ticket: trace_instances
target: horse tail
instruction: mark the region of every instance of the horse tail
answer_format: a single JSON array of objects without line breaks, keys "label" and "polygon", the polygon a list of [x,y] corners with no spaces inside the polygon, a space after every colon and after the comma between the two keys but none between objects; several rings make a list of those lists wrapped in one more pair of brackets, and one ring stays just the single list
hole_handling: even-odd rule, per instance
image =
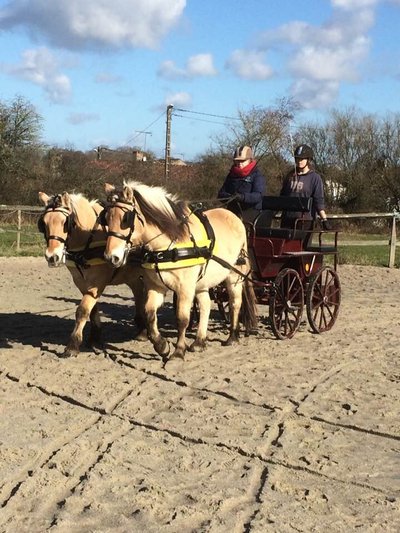
[{"label": "horse tail", "polygon": [[258,320],[257,311],[257,302],[256,297],[251,279],[248,277],[246,277],[243,284],[242,295],[242,321],[245,328],[246,333],[248,333],[252,330],[256,329]]}]

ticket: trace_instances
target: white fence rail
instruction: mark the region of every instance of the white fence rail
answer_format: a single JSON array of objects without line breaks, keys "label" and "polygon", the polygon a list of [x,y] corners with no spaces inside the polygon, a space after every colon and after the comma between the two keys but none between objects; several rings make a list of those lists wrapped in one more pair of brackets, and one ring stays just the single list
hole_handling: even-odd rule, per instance
[{"label": "white fence rail", "polygon": [[[366,213],[329,215],[328,220],[345,220],[352,219],[356,220],[371,219],[387,219],[392,220],[390,236],[388,241],[389,249],[389,257],[388,264],[389,268],[393,268],[395,264],[395,259],[397,239],[396,234],[396,227],[397,223],[400,219],[400,213],[396,212],[390,213]],[[36,214],[42,212],[43,208],[38,206],[26,206],[20,205],[14,206],[0,205],[0,229],[1,227],[1,212],[16,213],[17,218],[16,241],[16,250],[19,252],[21,248],[21,234],[24,232],[22,222],[22,213]]]}]

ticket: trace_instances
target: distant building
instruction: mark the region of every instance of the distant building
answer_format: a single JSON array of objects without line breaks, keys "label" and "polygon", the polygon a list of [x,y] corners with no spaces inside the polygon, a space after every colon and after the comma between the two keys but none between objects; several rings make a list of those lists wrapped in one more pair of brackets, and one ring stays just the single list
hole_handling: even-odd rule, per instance
[{"label": "distant building", "polygon": [[133,152],[133,159],[136,161],[141,161],[145,162],[147,161],[147,157],[145,153],[143,151],[135,150]]},{"label": "distant building", "polygon": [[188,164],[182,160],[183,159],[175,158],[171,158],[171,165],[185,166]]}]

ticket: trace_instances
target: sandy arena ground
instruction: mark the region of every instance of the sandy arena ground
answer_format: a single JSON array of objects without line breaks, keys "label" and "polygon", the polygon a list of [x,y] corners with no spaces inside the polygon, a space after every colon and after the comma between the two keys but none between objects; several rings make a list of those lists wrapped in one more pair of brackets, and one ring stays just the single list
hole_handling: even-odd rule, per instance
[{"label": "sandy arena ground", "polygon": [[[210,326],[208,349],[202,354],[188,354],[181,368],[165,369],[149,342],[130,341],[133,334],[131,296],[127,287],[109,287],[101,301],[107,351],[97,354],[84,347],[78,358],[60,358],[72,327],[79,295],[66,268],[50,270],[43,258],[0,258],[0,532],[31,533],[49,531],[68,533],[103,532],[187,533],[276,532],[400,532],[400,271],[382,268],[339,266],[343,300],[338,320],[332,331],[318,336],[305,329],[287,341],[275,341],[266,320],[261,320],[258,334],[244,339],[238,347],[221,347],[226,332],[214,313]],[[170,303],[159,318],[166,335],[175,335]]]}]

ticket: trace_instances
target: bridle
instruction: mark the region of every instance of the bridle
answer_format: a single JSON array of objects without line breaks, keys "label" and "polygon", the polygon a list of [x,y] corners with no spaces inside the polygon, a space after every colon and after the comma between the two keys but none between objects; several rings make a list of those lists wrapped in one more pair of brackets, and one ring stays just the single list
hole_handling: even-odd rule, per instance
[{"label": "bridle", "polygon": [[141,217],[135,208],[133,203],[129,201],[120,200],[116,200],[106,206],[105,211],[111,208],[117,208],[122,210],[124,214],[121,219],[121,223],[123,223],[129,229],[129,233],[125,235],[119,232],[108,230],[107,233],[107,237],[115,237],[122,240],[126,242],[127,246],[132,244],[131,242],[131,238],[135,228],[135,218],[137,217],[143,226],[144,223]]},{"label": "bridle", "polygon": [[[60,242],[66,244],[69,234],[73,227],[73,223],[72,216],[70,212],[67,208],[60,206],[55,207],[47,207],[44,212],[40,217],[37,224],[39,232],[44,235],[47,243],[48,244],[50,240],[55,240]],[[55,235],[46,235],[46,224],[44,220],[45,215],[50,212],[57,212],[61,213],[65,216],[64,231],[68,236],[65,238]]]}]

